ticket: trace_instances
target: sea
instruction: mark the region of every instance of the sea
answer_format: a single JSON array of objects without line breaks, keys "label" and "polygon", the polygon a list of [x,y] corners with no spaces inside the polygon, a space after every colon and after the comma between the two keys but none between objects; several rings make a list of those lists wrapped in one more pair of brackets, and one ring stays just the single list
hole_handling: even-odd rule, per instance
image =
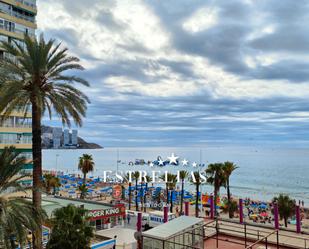
[{"label": "sea", "polygon": [[[264,201],[268,201],[278,194],[283,193],[290,195],[290,197],[298,201],[304,201],[305,206],[309,206],[309,149],[293,148],[281,148],[221,145],[223,146],[191,147],[113,147],[101,149],[86,150],[72,149],[43,150],[43,168],[47,170],[52,170],[61,171],[65,173],[82,174],[78,169],[78,163],[79,157],[83,154],[91,154],[95,162],[95,170],[88,175],[96,177],[102,177],[104,171],[132,171],[139,170],[169,172],[185,169],[189,171],[205,170],[208,164],[212,163],[230,161],[235,163],[238,167],[233,173],[230,179],[231,190],[233,195],[238,197],[254,199]],[[185,159],[189,161],[188,166],[169,166],[161,167],[157,166],[151,167],[147,165],[137,165],[131,166],[130,162],[135,163],[135,161],[156,161],[159,155],[163,160],[167,160],[173,154],[178,157],[179,162]],[[209,185],[203,185],[201,189],[203,193],[213,193],[213,187]],[[194,191],[194,186],[186,182],[186,189],[190,191]],[[226,189],[221,187],[221,194],[226,194]],[[194,162],[202,166],[193,167]]]}]

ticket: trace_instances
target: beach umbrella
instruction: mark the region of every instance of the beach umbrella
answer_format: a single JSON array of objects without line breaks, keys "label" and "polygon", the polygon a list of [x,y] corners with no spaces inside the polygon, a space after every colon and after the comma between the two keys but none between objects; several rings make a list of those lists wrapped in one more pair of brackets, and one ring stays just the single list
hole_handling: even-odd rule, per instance
[{"label": "beach umbrella", "polygon": [[261,203],[259,206],[259,208],[264,209],[268,208],[267,207],[267,204],[265,203]]},{"label": "beach umbrella", "polygon": [[268,213],[264,212],[263,212],[259,215],[262,217],[268,217]]}]

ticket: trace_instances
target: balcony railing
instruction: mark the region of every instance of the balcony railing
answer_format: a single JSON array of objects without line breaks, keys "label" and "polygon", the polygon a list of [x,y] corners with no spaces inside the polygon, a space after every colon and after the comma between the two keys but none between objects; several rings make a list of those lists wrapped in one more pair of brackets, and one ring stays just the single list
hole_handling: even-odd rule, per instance
[{"label": "balcony railing", "polygon": [[17,2],[25,5],[34,9],[37,9],[36,4],[33,3],[29,1],[23,0],[14,0]]},{"label": "balcony railing", "polygon": [[14,10],[11,15],[17,18],[22,19],[26,21],[35,23],[35,19],[34,17],[30,17],[16,12]]}]

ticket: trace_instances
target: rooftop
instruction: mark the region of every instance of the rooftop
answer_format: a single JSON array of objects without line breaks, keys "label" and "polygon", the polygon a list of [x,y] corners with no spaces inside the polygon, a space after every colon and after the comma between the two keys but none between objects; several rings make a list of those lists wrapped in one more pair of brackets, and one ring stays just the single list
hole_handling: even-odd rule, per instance
[{"label": "rooftop", "polygon": [[72,204],[76,206],[79,206],[83,205],[85,209],[90,210],[98,210],[109,209],[114,206],[108,204],[100,203],[93,202],[80,200],[64,198],[56,197],[43,197],[42,204],[42,206],[47,213],[48,216],[51,216],[52,213],[55,209],[67,206],[67,205]]},{"label": "rooftop", "polygon": [[187,216],[181,216],[177,218],[170,221],[166,223],[151,229],[145,232],[143,232],[143,236],[155,238],[165,240],[169,239],[169,238],[174,236],[179,233],[183,233],[186,229],[192,228],[194,225],[198,225],[199,224],[203,225],[204,220],[202,218],[198,218]]}]

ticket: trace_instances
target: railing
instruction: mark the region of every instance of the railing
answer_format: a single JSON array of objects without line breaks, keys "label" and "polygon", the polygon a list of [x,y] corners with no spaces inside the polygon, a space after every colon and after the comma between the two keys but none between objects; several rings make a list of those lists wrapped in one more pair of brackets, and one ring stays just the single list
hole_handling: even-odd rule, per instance
[{"label": "railing", "polygon": [[[217,243],[217,248],[219,248],[219,240],[225,241],[225,239],[221,239],[219,235],[223,235],[240,238],[244,242],[231,241],[231,243],[239,244],[244,245],[246,249],[252,249],[255,245],[265,243],[266,248],[270,245],[276,245],[278,249],[280,246],[284,246],[303,249],[309,249],[309,237],[307,238],[301,236],[292,231],[278,230],[270,230],[273,228],[258,227],[252,224],[245,223],[242,225],[238,223],[226,221],[220,223],[218,219],[217,220],[209,222],[203,225],[206,232],[208,228],[214,230],[209,236],[205,236],[205,239],[214,239],[214,235]],[[275,234],[277,235],[274,239],[269,237]],[[254,241],[254,243],[250,245],[247,244],[251,241]],[[292,234],[286,234],[290,232]]]},{"label": "railing", "polygon": [[11,15],[17,18],[22,19],[26,21],[33,22],[31,23],[35,23],[35,18],[33,17],[29,17],[25,15],[18,13],[17,12],[13,11]]},{"label": "railing", "polygon": [[276,245],[277,249],[279,249],[279,231],[277,230],[274,231],[265,236],[260,239],[259,239],[251,245],[245,248],[248,249],[253,249],[254,246],[258,244],[260,244],[260,243],[265,241],[265,248],[268,249],[268,238],[272,235],[276,233],[277,237]]},{"label": "railing", "polygon": [[32,9],[37,9],[36,4],[32,3],[28,1],[22,0],[15,0],[15,1],[25,5],[34,8]]}]

